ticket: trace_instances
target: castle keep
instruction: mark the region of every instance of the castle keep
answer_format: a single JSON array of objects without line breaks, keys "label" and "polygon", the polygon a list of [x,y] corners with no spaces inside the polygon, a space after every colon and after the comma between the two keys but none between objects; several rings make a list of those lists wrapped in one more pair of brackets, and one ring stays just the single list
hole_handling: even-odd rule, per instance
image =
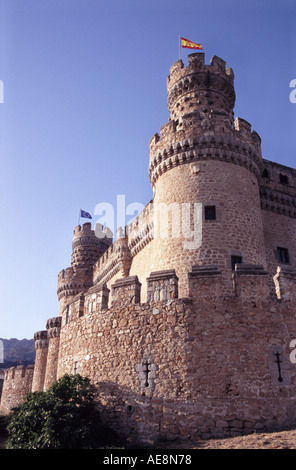
[{"label": "castle keep", "polygon": [[150,140],[149,174],[154,197],[131,223],[119,229],[114,242],[98,223],[93,230],[90,223],[76,227],[73,236],[71,265],[58,274],[59,313],[47,321],[46,330],[35,333],[36,359],[34,367],[6,370],[0,410],[5,413],[22,400],[25,392],[45,390],[64,373],[87,375],[96,386],[98,403],[102,405],[102,414],[115,429],[143,442],[152,442],[157,439],[190,439],[236,435],[254,431],[271,430],[296,424],[296,323],[295,312],[296,290],[296,170],[262,159],[260,137],[247,121],[232,115],[235,102],[234,73],[221,58],[214,56],[209,65],[205,64],[203,52],[188,55],[188,66],[179,60],[171,67],[167,82],[167,101],[171,119]]}]

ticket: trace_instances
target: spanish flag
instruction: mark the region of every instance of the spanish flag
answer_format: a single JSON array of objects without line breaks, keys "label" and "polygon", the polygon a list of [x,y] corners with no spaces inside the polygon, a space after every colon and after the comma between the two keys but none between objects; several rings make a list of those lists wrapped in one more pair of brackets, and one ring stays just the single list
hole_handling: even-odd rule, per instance
[{"label": "spanish flag", "polygon": [[203,50],[203,48],[201,44],[198,44],[191,41],[182,37],[181,38],[181,43],[183,48],[196,49]]}]

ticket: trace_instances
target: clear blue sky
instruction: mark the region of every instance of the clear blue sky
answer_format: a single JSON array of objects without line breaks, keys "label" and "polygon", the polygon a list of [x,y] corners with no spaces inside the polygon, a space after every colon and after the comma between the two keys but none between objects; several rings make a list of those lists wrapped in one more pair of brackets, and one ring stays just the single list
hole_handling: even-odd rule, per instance
[{"label": "clear blue sky", "polygon": [[[125,194],[127,204],[134,202],[147,203],[152,195],[148,174],[149,140],[169,118],[166,102],[166,78],[173,63],[178,60],[178,34],[203,44],[207,64],[213,55],[221,56],[234,71],[236,95],[235,115],[247,119],[262,138],[263,157],[296,168],[296,105],[289,101],[290,81],[296,78],[296,4],[295,0],[85,0],[0,0],[0,79],[4,84],[4,103],[0,103],[0,198],[1,202],[0,259],[0,337],[32,338],[35,331],[45,329],[46,319],[57,315],[56,285],[58,272],[70,265],[72,233],[78,222],[79,207],[93,214],[96,204],[105,201],[115,205],[117,194]],[[189,51],[184,49],[181,54],[186,65]]]}]

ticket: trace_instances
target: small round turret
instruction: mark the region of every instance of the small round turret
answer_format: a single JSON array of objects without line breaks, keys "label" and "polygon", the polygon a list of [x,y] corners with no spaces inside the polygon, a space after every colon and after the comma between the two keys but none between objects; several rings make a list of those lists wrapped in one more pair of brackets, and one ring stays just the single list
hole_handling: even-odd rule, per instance
[{"label": "small round turret", "polygon": [[112,242],[112,239],[106,237],[98,238],[95,233],[91,228],[91,223],[86,223],[82,225],[82,229],[80,225],[75,228],[73,237],[72,246],[72,254],[71,263],[72,267],[89,267],[93,265],[108,248]]},{"label": "small round turret", "polygon": [[168,93],[167,98],[168,108],[171,115],[171,119],[180,119],[185,115],[194,113],[198,113],[202,116],[214,111],[222,113],[230,118],[233,116],[233,109],[235,101],[235,94],[233,82],[234,76],[232,69],[225,67],[225,61],[215,56],[212,59],[210,65],[205,65],[204,60],[204,53],[196,53],[188,56],[188,65],[185,69],[181,60],[180,60],[173,65],[170,70],[170,74],[167,80],[167,85]]},{"label": "small round turret", "polygon": [[35,333],[34,336],[35,346],[36,352],[34,372],[33,379],[32,388],[32,392],[39,391],[44,391],[44,380],[45,376],[47,359],[48,349],[48,339],[47,330],[43,330]]},{"label": "small round turret", "polygon": [[[109,234],[111,232],[106,228],[105,233],[100,230],[93,231],[91,228],[91,223],[85,223],[82,227],[79,225],[74,229],[72,245],[71,267],[67,268],[59,273],[58,280],[58,285],[57,292],[60,303],[59,315],[61,314],[69,301],[76,295],[92,286],[93,282],[93,264],[99,259],[112,243],[112,239]],[[96,236],[100,231],[100,237]]]}]

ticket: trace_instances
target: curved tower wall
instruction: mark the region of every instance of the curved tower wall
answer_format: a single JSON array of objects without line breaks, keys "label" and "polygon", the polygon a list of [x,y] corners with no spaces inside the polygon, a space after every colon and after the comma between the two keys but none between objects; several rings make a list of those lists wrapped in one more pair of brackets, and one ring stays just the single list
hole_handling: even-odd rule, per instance
[{"label": "curved tower wall", "polygon": [[32,392],[43,391],[44,389],[45,376],[48,352],[48,339],[47,330],[42,330],[44,331],[39,331],[34,334],[34,337],[36,353],[34,371],[32,387]]},{"label": "curved tower wall", "polygon": [[46,328],[47,326],[48,350],[46,368],[44,380],[44,390],[47,390],[57,379],[58,360],[59,354],[60,337],[61,321],[61,317],[53,317],[47,321]]}]

